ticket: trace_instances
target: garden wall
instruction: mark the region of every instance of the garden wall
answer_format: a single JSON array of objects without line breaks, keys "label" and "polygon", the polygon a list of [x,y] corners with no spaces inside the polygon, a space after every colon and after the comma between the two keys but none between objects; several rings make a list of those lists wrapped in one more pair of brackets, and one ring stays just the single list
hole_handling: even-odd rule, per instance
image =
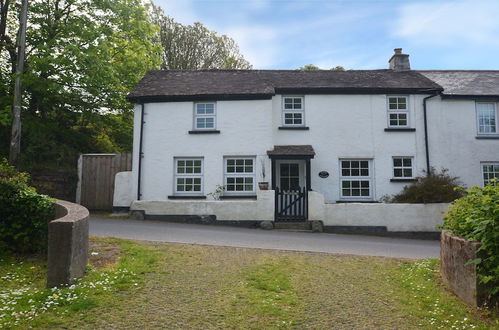
[{"label": "garden wall", "polygon": [[65,201],[59,200],[55,203],[56,215],[56,219],[50,222],[48,230],[48,254],[47,287],[52,287],[71,284],[75,279],[83,276],[87,265],[88,257],[88,242],[89,228],[88,223],[89,213],[87,209],[80,205]]},{"label": "garden wall", "polygon": [[469,241],[459,237],[454,236],[448,231],[443,231],[441,238],[441,273],[444,284],[460,298],[467,303],[475,307],[480,307],[486,302],[487,294],[484,287],[480,284],[477,276],[475,264],[465,265],[468,261],[478,258],[477,251],[481,243]]},{"label": "garden wall", "polygon": [[443,223],[443,213],[448,210],[449,204],[445,203],[421,204],[377,203],[325,203],[322,194],[315,192],[309,192],[309,220],[322,220],[325,227],[343,226],[366,227],[385,227],[388,232],[435,232],[440,231],[436,228]]}]

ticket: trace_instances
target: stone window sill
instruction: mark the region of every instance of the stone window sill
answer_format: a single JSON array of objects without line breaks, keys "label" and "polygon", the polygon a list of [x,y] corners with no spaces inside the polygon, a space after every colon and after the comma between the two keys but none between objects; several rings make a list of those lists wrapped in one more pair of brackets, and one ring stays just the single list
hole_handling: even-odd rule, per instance
[{"label": "stone window sill", "polygon": [[206,196],[202,196],[198,195],[197,196],[191,195],[193,196],[183,195],[170,195],[169,194],[168,199],[206,199]]},{"label": "stone window sill", "polygon": [[280,130],[309,130],[309,127],[305,126],[281,126],[277,128]]},{"label": "stone window sill", "polygon": [[392,178],[391,177],[390,182],[414,182],[418,180],[414,178],[413,178]]},{"label": "stone window sill", "polygon": [[480,135],[475,137],[477,138],[475,139],[490,139],[492,140],[499,139],[499,135],[489,135],[491,136],[485,135]]},{"label": "stone window sill", "polygon": [[224,196],[220,196],[221,201],[222,200],[239,199],[247,199],[256,200],[257,198],[257,196],[255,195],[226,195]]},{"label": "stone window sill", "polygon": [[218,130],[192,130],[187,132],[190,134],[220,134],[220,131]]},{"label": "stone window sill", "polygon": [[385,128],[384,131],[387,132],[413,132],[417,130],[414,128]]}]

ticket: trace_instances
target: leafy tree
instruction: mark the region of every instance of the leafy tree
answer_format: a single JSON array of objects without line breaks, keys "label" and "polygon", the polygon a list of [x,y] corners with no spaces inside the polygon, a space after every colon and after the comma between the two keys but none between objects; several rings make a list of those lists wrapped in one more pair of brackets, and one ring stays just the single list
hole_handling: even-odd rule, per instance
[{"label": "leafy tree", "polygon": [[183,25],[174,21],[171,17],[166,16],[161,8],[151,3],[150,14],[151,21],[159,27],[158,42],[161,46],[160,56],[162,60],[161,69],[178,69],[182,70],[205,69],[252,69],[251,64],[240,54],[239,49],[235,41],[231,38],[225,35],[219,35],[215,32],[208,29],[202,24],[197,22],[192,25]]},{"label": "leafy tree", "polygon": [[298,70],[305,71],[317,71],[322,69],[317,66],[313,64],[307,64],[299,68],[298,69]]},{"label": "leafy tree", "polygon": [[[299,68],[298,69],[298,70],[307,71],[315,71],[322,70],[321,68],[313,64],[307,64]],[[329,70],[334,71],[345,71],[345,68],[342,66],[335,66],[337,67],[333,67]]]},{"label": "leafy tree", "polygon": [[[157,28],[149,22],[146,9],[139,0],[31,0],[30,5],[27,46],[26,71],[23,80],[26,101],[24,105],[23,118],[22,156],[25,162],[37,164],[50,162],[54,165],[73,164],[77,153],[85,152],[128,151],[132,148],[130,141],[123,137],[123,125],[128,129],[126,135],[131,136],[131,105],[124,99],[130,89],[140,80],[147,70],[159,67],[160,59],[158,55],[159,49],[153,41]],[[12,70],[16,64],[11,57],[2,52],[0,56],[0,68],[2,84],[0,88],[0,126],[11,101]],[[0,127],[1,139],[7,143],[9,127],[4,125]],[[7,145],[3,144],[0,149],[0,153],[5,154]],[[9,30],[10,40],[15,40],[14,32]]]}]

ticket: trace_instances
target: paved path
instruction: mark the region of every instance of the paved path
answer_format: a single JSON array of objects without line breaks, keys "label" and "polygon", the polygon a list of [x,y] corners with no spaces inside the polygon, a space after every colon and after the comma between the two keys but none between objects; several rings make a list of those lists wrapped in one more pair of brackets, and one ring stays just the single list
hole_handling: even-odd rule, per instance
[{"label": "paved path", "polygon": [[439,258],[439,241],[434,241],[391,238],[355,235],[342,235],[321,233],[295,232],[241,228],[210,225],[202,225],[184,224],[155,221],[145,221],[125,220],[90,217],[90,235],[99,236],[107,236],[139,240],[225,246],[272,249],[333,253],[407,258]]}]

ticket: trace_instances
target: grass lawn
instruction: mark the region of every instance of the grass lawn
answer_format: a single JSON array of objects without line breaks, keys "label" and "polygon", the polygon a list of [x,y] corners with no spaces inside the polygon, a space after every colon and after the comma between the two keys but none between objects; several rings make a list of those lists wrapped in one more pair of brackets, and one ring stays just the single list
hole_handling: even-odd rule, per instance
[{"label": "grass lawn", "polygon": [[499,319],[483,311],[473,311],[442,288],[438,281],[438,260],[411,261],[388,258],[276,251],[226,247],[199,246],[180,244],[142,243],[115,239],[93,238],[91,262],[88,275],[74,286],[52,290],[44,289],[46,263],[38,257],[0,256],[0,328],[198,328],[202,329],[217,328],[392,328],[499,329]]}]

